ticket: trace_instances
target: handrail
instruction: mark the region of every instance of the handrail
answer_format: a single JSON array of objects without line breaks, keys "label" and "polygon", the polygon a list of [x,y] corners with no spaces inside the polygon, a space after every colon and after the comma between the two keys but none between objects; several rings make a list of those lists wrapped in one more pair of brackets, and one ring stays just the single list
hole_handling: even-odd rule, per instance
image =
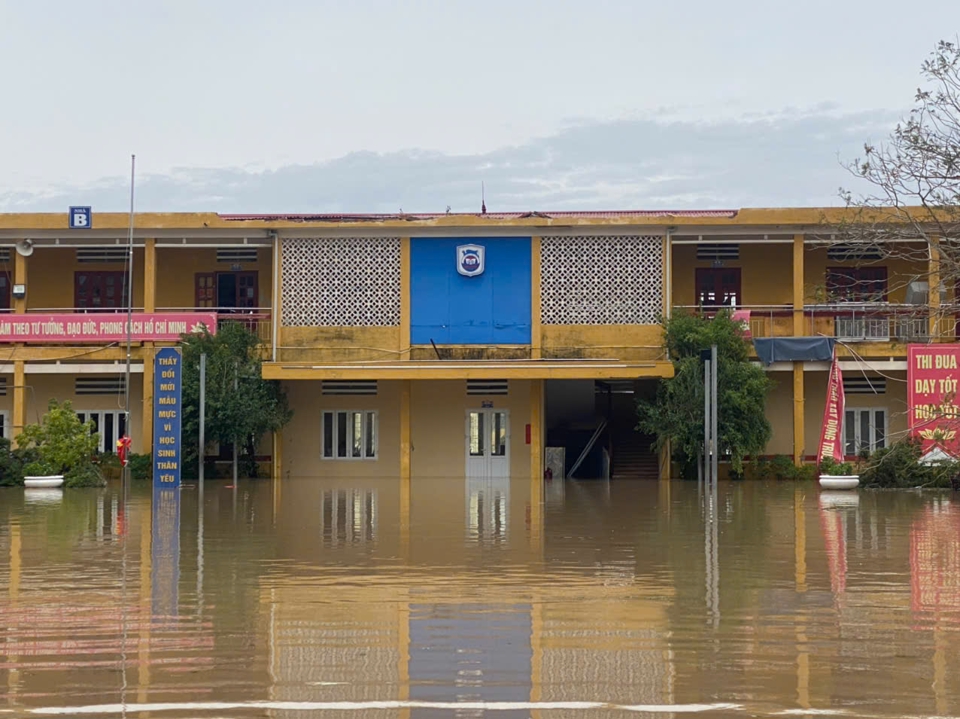
[{"label": "handrail", "polygon": [[569,471],[568,476],[572,479],[574,474],[592,449],[600,435],[607,425],[607,420],[603,419],[600,423],[589,441],[579,457]]}]

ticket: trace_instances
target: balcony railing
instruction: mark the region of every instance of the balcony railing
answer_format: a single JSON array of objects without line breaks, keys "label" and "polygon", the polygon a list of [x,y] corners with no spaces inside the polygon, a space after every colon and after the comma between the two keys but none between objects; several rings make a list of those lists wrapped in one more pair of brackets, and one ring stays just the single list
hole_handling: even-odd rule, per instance
[{"label": "balcony railing", "polygon": [[[806,306],[803,311],[803,334],[807,336],[830,336],[846,342],[873,342],[922,343],[930,341],[930,310],[928,306],[884,303],[835,303],[837,304]],[[738,306],[736,310],[749,314],[749,328],[753,338],[794,337],[793,305]],[[960,337],[960,307],[944,306],[938,313],[936,322],[937,334],[940,338]],[[676,306],[674,311],[701,312],[710,315],[715,314],[716,308],[689,306]]]},{"label": "balcony railing", "polygon": [[257,336],[262,343],[270,343],[272,339],[272,316],[270,308],[177,308],[163,307],[156,310],[160,312],[207,312],[217,314],[218,328],[230,323],[240,323]]}]

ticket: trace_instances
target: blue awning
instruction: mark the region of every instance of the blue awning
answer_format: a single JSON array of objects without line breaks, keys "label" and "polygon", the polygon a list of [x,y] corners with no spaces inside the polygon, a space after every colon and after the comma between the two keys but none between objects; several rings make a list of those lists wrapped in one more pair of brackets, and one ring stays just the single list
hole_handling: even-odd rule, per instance
[{"label": "blue awning", "polygon": [[835,339],[828,337],[794,337],[792,338],[755,338],[753,342],[758,356],[764,365],[769,365],[774,362],[789,361],[832,361]]}]

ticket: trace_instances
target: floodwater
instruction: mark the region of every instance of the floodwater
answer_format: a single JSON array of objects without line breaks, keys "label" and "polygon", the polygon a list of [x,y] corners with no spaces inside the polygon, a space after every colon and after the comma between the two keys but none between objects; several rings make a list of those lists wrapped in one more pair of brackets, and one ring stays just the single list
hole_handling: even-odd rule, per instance
[{"label": "floodwater", "polygon": [[701,495],[695,483],[549,482],[541,490],[527,481],[290,479],[206,484],[202,499],[196,485],[154,496],[149,486],[52,492],[0,489],[0,716],[298,717],[494,717],[757,716],[920,717],[960,715],[960,495],[870,492],[822,496],[814,484],[728,483]]}]

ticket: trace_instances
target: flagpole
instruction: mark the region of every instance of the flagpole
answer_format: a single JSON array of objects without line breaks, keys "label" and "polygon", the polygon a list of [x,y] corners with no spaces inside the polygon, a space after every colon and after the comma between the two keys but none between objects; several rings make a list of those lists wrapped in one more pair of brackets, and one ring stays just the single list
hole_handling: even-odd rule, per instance
[{"label": "flagpole", "polygon": [[130,197],[128,235],[127,319],[126,328],[127,332],[125,380],[125,424],[124,435],[129,437],[131,429],[131,419],[130,415],[131,395],[130,389],[131,373],[133,294],[134,246],[135,157],[131,154]]}]

